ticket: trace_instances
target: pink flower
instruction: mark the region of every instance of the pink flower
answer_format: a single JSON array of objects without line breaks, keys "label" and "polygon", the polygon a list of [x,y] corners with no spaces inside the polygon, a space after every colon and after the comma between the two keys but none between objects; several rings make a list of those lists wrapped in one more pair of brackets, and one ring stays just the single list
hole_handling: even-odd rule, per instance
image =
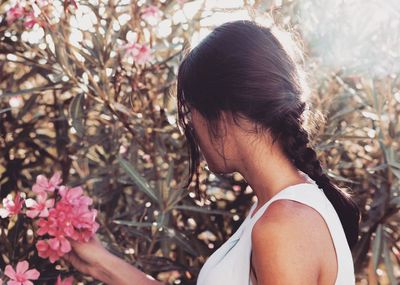
[{"label": "pink flower", "polygon": [[35,16],[34,12],[32,11],[28,13],[27,12],[26,17],[24,23],[24,27],[30,29],[32,29],[37,22],[40,26],[42,24],[39,18]]},{"label": "pink flower", "polygon": [[10,278],[10,281],[7,282],[8,285],[33,285],[33,283],[29,280],[37,280],[41,274],[35,269],[28,270],[29,268],[29,263],[26,261],[22,261],[17,263],[16,267],[16,271],[15,272],[11,265],[7,265],[5,268],[4,274]]},{"label": "pink flower", "polygon": [[72,248],[70,243],[65,237],[60,235],[59,237],[43,240],[41,240],[37,242],[36,247],[38,251],[38,255],[43,258],[49,258],[50,262],[53,263],[56,261],[66,253],[70,252]]},{"label": "pink flower", "polygon": [[38,251],[38,255],[43,258],[48,258],[52,264],[53,263],[56,262],[63,254],[62,252],[57,250],[53,250],[50,246],[48,242],[48,240],[40,240],[36,243],[36,247]]},{"label": "pink flower", "polygon": [[160,20],[161,18],[162,13],[160,9],[156,6],[152,5],[149,6],[144,8],[143,7],[141,15],[142,19],[154,24]]},{"label": "pink flower", "polygon": [[[55,236],[57,233],[57,225],[58,227],[57,220],[53,217],[49,217],[48,220],[42,218],[37,221],[37,226],[40,228],[37,230],[37,234],[41,236],[47,234]],[[49,211],[49,216],[51,216],[51,213],[54,212],[54,208]]]},{"label": "pink flower", "polygon": [[25,11],[23,7],[19,4],[21,3],[17,3],[14,7],[10,8],[7,12],[6,19],[7,20],[7,24],[10,25],[17,20],[21,18],[25,15]]},{"label": "pink flower", "polygon": [[59,189],[59,193],[61,197],[62,197],[64,201],[72,205],[79,207],[83,207],[88,206],[92,204],[92,199],[86,196],[82,196],[83,192],[83,191],[82,187],[78,186],[79,187],[70,188],[67,186],[61,186]]},{"label": "pink flower", "polygon": [[49,247],[53,250],[63,252],[61,253],[66,253],[72,250],[70,242],[64,237],[65,236],[60,235],[56,237],[48,240]]},{"label": "pink flower", "polygon": [[6,218],[10,215],[17,215],[21,212],[24,201],[19,192],[18,192],[13,200],[11,195],[9,195],[5,198],[3,200],[3,208],[0,208],[0,215],[2,218]]},{"label": "pink flower", "polygon": [[55,200],[53,199],[47,199],[47,193],[43,192],[39,192],[41,193],[38,193],[36,201],[35,200],[30,198],[25,200],[25,205],[31,210],[27,210],[26,213],[28,217],[33,218],[38,217],[36,216],[43,217],[48,217],[49,213],[48,209],[53,207],[54,205]]},{"label": "pink flower", "polygon": [[53,238],[39,241],[36,245],[40,257],[47,258],[53,263],[65,254],[71,250],[71,245],[67,238],[82,242],[87,242],[95,233],[98,229],[99,225],[95,220],[98,211],[88,208],[92,203],[92,199],[84,195],[82,187],[76,187],[70,188],[66,186],[60,186],[58,194],[62,197],[56,204],[55,207],[50,209],[46,218],[39,219],[37,223],[38,229],[36,233],[41,236],[48,234]]},{"label": "pink flower", "polygon": [[54,191],[62,181],[61,176],[61,172],[56,172],[49,180],[43,175],[38,175],[36,179],[36,184],[34,184],[32,189],[34,193],[47,192],[54,192]]},{"label": "pink flower", "polygon": [[63,280],[62,281],[60,275],[58,275],[56,284],[54,285],[71,285],[73,284],[74,278],[71,276]]},{"label": "pink flower", "polygon": [[132,56],[136,62],[140,64],[144,64],[145,62],[150,60],[152,58],[151,54],[151,50],[144,44],[132,43],[128,43],[121,47],[125,50],[125,54],[129,56]]}]

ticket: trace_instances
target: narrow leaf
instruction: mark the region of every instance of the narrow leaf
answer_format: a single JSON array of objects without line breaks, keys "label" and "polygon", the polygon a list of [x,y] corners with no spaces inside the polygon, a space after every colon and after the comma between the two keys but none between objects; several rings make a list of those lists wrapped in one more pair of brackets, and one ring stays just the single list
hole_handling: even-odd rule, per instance
[{"label": "narrow leaf", "polygon": [[145,179],[145,178],[141,176],[131,163],[119,156],[118,155],[117,160],[124,170],[129,176],[132,180],[139,188],[139,190],[146,194],[148,196],[154,201],[158,203],[158,199],[156,195],[155,196],[155,191],[149,184]]},{"label": "narrow leaf", "polygon": [[192,247],[189,239],[183,234],[171,228],[165,228],[164,232],[165,232],[167,236],[174,240],[178,245],[182,246],[183,249],[187,252],[194,256],[198,256],[198,254]]},{"label": "narrow leaf", "polygon": [[84,135],[83,114],[83,101],[84,97],[82,93],[80,93],[73,98],[69,106],[69,113],[72,120],[72,125],[76,131],[78,135],[78,136],[82,137]]},{"label": "narrow leaf", "polygon": [[192,211],[199,212],[207,214],[214,214],[227,215],[231,215],[231,213],[226,211],[220,210],[209,209],[201,207],[192,206],[188,205],[178,205],[173,208],[177,209],[186,210]]},{"label": "narrow leaf", "polygon": [[23,107],[19,113],[18,112],[17,120],[21,119],[24,115],[32,109],[35,103],[37,98],[39,95],[39,93],[32,94],[29,98],[25,103]]},{"label": "narrow leaf", "polygon": [[384,260],[387,274],[389,278],[390,282],[391,285],[397,285],[398,283],[394,274],[394,265],[393,263],[390,255],[391,251],[389,248],[389,245],[386,239],[384,237],[383,242],[383,246]]},{"label": "narrow leaf", "polygon": [[124,225],[132,227],[151,227],[152,225],[152,223],[145,223],[133,221],[118,220],[114,220],[113,223],[121,225]]},{"label": "narrow leaf", "polygon": [[376,272],[376,268],[377,269],[381,255],[382,249],[382,224],[379,224],[377,228],[375,233],[376,233],[375,239],[374,239],[372,247],[372,251],[373,257],[372,255],[373,261],[373,267]]}]

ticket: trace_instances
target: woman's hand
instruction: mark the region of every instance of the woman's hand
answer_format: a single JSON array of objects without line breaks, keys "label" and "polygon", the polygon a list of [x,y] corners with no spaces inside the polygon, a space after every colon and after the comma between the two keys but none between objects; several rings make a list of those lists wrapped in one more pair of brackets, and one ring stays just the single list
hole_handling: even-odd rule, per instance
[{"label": "woman's hand", "polygon": [[72,251],[62,257],[79,271],[107,284],[114,285],[129,285],[133,284],[150,285],[164,285],[164,284],[156,280],[151,276],[139,270],[122,259],[112,254],[105,249],[98,238],[95,236],[88,242],[82,243],[71,241]]},{"label": "woman's hand", "polygon": [[105,262],[105,259],[111,255],[103,246],[97,236],[93,236],[91,240],[85,243],[82,243],[71,240],[70,241],[73,250],[62,257],[71,264],[71,265],[84,274],[88,274],[97,279],[99,279],[97,275],[99,274],[98,269],[101,267],[99,263],[101,261]]}]

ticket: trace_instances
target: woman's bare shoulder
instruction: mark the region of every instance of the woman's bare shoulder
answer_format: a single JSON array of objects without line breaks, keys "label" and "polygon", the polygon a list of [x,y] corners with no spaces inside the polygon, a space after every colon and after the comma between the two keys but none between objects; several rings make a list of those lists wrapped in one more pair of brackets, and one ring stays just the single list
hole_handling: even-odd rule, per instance
[{"label": "woman's bare shoulder", "polygon": [[[273,201],[266,210],[256,222],[253,227],[251,236],[252,242],[252,259],[257,275],[258,280],[264,280],[264,284],[277,284],[273,282],[279,280],[280,284],[317,284],[321,265],[322,254],[318,246],[324,238],[324,221],[320,214],[314,209],[304,204],[295,201],[284,199]],[[285,277],[285,281],[281,280]]]}]

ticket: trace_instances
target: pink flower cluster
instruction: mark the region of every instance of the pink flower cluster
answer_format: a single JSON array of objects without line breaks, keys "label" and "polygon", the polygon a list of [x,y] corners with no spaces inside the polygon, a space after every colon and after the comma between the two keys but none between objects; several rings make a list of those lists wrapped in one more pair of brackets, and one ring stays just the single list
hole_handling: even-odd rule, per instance
[{"label": "pink flower cluster", "polygon": [[138,63],[139,64],[143,64],[152,59],[151,49],[145,44],[141,44],[133,42],[128,42],[128,43],[122,46],[122,49],[126,50],[125,51],[125,55],[133,57],[134,61]]},{"label": "pink flower cluster", "polygon": [[149,6],[142,8],[141,14],[141,18],[143,19],[152,25],[156,25],[161,19],[163,13],[157,6],[153,5],[149,5]]},{"label": "pink flower cluster", "polygon": [[27,28],[31,29],[37,23],[43,26],[43,21],[40,20],[35,14],[33,10],[30,10],[21,6],[21,5],[18,1],[14,6],[7,11],[6,18],[7,24],[10,25],[16,21],[19,20],[23,20],[24,27]]},{"label": "pink flower cluster", "polygon": [[[47,18],[52,18],[49,12],[53,9],[52,0],[35,0],[27,1],[19,0],[16,4],[7,11],[6,18],[7,24],[10,25],[19,20],[23,21],[24,28],[32,29],[36,23],[43,27],[44,27],[46,23],[44,19]],[[66,12],[68,8],[71,4],[78,10],[78,5],[76,0],[64,0],[64,8]],[[36,5],[40,9],[39,15],[35,13],[33,9],[32,5]],[[39,17],[40,14],[44,14],[46,17]]]},{"label": "pink flower cluster", "polygon": [[24,202],[26,207],[25,212],[26,216],[36,220],[36,234],[44,238],[36,242],[36,248],[40,257],[48,258],[52,264],[65,254],[71,251],[71,245],[68,239],[81,242],[87,242],[95,234],[100,225],[95,221],[97,213],[96,209],[89,209],[92,204],[92,199],[84,195],[83,190],[80,186],[71,188],[67,186],[60,185],[62,181],[60,172],[56,172],[49,180],[43,175],[38,175],[35,183],[32,188],[32,192],[36,195],[35,199],[30,198],[24,199],[24,193],[18,192],[13,199],[11,195],[3,199],[3,206],[0,210],[0,217],[5,218],[17,215],[22,214]]},{"label": "pink flower cluster", "polygon": [[[35,232],[40,236],[48,235],[49,238],[38,241],[36,245],[39,256],[43,258],[48,258],[52,264],[65,254],[71,251],[71,245],[67,238],[77,241],[86,242],[93,236],[100,225],[95,220],[98,211],[89,208],[93,200],[83,194],[82,186],[71,188],[67,186],[59,185],[61,180],[58,172],[49,180],[42,175],[38,175],[36,184],[33,187],[33,192],[37,193],[37,200],[33,202],[28,203],[32,209],[26,212],[32,217],[40,216],[37,222],[38,230]],[[59,199],[56,204],[53,199],[47,199],[47,194],[56,190],[57,188]]]}]

